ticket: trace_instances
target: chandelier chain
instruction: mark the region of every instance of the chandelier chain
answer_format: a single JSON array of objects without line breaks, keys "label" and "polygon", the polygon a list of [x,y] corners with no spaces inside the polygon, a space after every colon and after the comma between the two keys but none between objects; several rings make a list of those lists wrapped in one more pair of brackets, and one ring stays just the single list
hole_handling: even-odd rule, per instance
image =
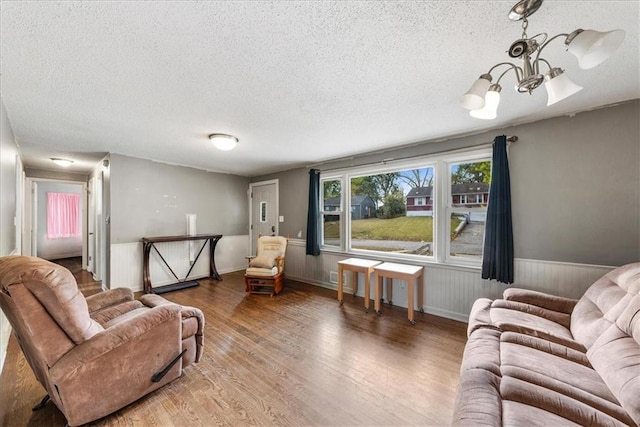
[{"label": "chandelier chain", "polygon": [[523,30],[522,35],[522,39],[527,39],[527,33],[526,33],[528,26],[528,21],[526,17],[522,19],[522,28]]}]

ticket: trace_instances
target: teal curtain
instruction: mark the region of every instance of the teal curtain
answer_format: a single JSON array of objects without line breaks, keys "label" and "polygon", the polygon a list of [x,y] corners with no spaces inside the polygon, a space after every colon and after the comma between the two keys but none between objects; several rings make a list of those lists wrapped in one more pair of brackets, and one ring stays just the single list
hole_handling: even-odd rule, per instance
[{"label": "teal curtain", "polygon": [[319,211],[320,176],[320,171],[312,168],[309,172],[309,190],[308,213],[307,224],[306,247],[306,254],[316,256],[320,255],[320,245],[319,238],[320,234]]},{"label": "teal curtain", "polygon": [[510,176],[507,152],[507,137],[503,135],[495,138],[493,146],[492,167],[492,172],[486,221],[482,267],[482,279],[494,279],[500,282],[509,284],[514,282],[514,252],[510,187]]}]

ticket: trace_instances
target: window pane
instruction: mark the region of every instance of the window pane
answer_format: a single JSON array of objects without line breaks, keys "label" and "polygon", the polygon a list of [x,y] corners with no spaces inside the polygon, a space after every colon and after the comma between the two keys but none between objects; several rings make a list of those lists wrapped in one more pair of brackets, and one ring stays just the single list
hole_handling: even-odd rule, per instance
[{"label": "window pane", "polygon": [[[341,204],[342,196],[342,184],[340,179],[335,180],[330,180],[322,181],[322,206],[321,208],[323,212],[322,217],[322,228],[323,235],[322,244],[325,246],[333,246],[339,248],[341,244],[341,214],[342,208]],[[335,211],[335,214],[330,213]]]},{"label": "window pane", "polygon": [[434,168],[428,167],[352,178],[350,183],[351,193],[351,200],[349,212],[351,223],[351,248],[360,249],[425,255],[432,256],[433,252],[433,188]]},{"label": "window pane", "polygon": [[481,258],[482,251],[486,218],[486,209],[488,201],[491,176],[491,160],[486,160],[454,164],[451,167],[451,184],[450,206],[456,211],[450,214],[450,256]]},{"label": "window pane", "polygon": [[323,217],[323,245],[327,246],[331,246],[340,247],[340,215],[329,215],[325,214]]},{"label": "window pane", "polygon": [[323,200],[323,205],[321,209],[326,212],[329,211],[341,211],[341,196],[342,192],[340,180],[328,180],[322,182]]},{"label": "window pane", "polygon": [[450,215],[450,256],[478,257],[482,257],[483,242],[486,218],[486,212],[481,212],[461,213],[455,212]]},{"label": "window pane", "polygon": [[453,207],[472,208],[486,207],[488,201],[489,187],[491,179],[491,160],[454,164],[451,167],[451,195],[450,204]]}]

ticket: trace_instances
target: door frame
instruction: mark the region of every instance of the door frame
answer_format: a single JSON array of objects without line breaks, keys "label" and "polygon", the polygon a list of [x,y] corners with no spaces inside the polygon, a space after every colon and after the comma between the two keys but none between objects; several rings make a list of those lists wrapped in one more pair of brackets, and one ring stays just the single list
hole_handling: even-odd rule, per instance
[{"label": "door frame", "polygon": [[252,198],[253,188],[259,186],[266,185],[275,184],[275,204],[276,228],[275,235],[279,235],[279,179],[273,179],[264,181],[249,183],[249,188],[247,193],[249,208],[249,248],[250,254],[255,254],[255,243],[253,237],[253,207]]},{"label": "door frame", "polygon": [[24,234],[21,241],[25,244],[23,248],[23,254],[30,256],[37,256],[37,230],[39,225],[37,223],[37,204],[42,202],[37,200],[37,194],[33,194],[37,189],[38,183],[45,182],[61,183],[79,185],[82,187],[82,260],[82,267],[85,268],[87,264],[87,221],[88,217],[87,210],[87,183],[83,181],[63,180],[55,179],[26,177],[24,188],[24,205],[23,214]]}]

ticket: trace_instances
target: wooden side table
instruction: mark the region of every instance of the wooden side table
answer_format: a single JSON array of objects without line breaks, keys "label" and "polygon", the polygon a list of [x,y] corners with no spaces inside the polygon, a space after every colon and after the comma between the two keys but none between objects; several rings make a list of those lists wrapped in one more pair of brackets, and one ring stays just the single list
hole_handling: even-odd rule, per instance
[{"label": "wooden side table", "polygon": [[[418,291],[418,308],[420,312],[424,312],[423,304],[424,294],[422,277],[424,268],[421,266],[417,266],[385,262],[373,267],[375,279],[375,308],[376,314],[381,315],[381,304],[382,282],[385,277],[392,282],[388,285],[392,287],[393,279],[405,280],[407,282],[408,300],[408,318],[411,324],[415,324],[414,315],[414,285],[417,285]],[[389,294],[388,299],[392,299]]]},{"label": "wooden side table", "polygon": [[353,271],[353,296],[357,293],[358,282],[357,277],[357,273],[364,273],[364,278],[365,291],[364,300],[364,306],[367,311],[370,305],[370,276],[375,266],[382,262],[378,261],[354,258],[350,258],[338,262],[338,300],[341,306],[343,303],[343,270]]}]

